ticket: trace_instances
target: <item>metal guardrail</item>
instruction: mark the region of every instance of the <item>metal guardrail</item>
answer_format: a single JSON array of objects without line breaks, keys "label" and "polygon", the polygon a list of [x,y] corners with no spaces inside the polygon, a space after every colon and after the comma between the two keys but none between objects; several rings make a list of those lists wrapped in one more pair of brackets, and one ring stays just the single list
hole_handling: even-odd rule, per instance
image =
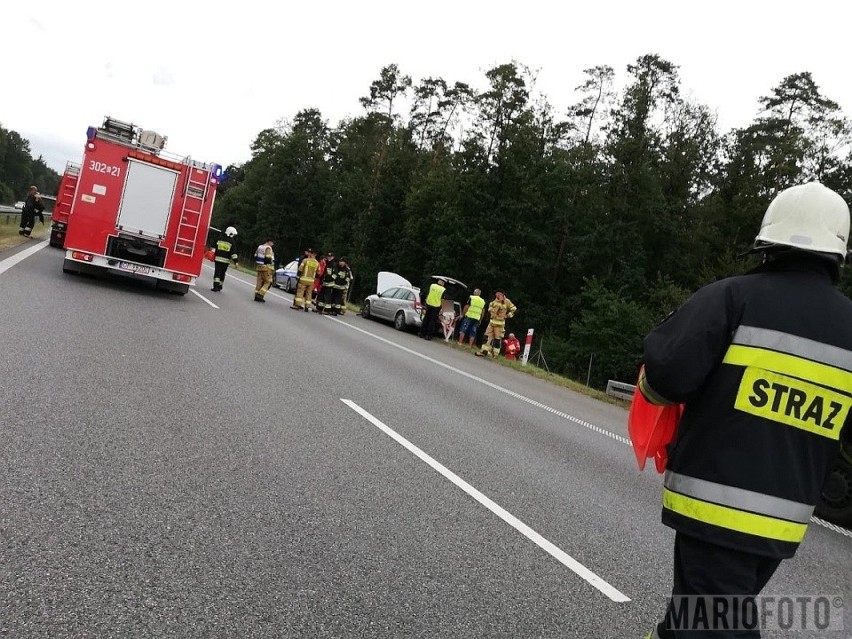
[{"label": "metal guardrail", "polygon": [[[0,205],[0,222],[7,224],[11,224],[14,218],[19,218],[21,214],[21,210],[17,209],[12,206]],[[52,214],[48,212],[43,212],[44,217],[50,219]]]},{"label": "metal guardrail", "polygon": [[636,386],[632,384],[629,384],[612,380],[608,380],[605,394],[629,401],[632,399]]}]

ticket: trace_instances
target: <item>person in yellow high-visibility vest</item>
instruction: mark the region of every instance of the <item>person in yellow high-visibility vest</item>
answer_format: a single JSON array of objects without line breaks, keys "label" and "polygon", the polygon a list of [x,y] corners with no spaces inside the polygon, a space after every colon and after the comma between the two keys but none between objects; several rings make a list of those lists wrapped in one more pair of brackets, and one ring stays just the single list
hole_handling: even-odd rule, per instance
[{"label": "person in yellow high-visibility vest", "polygon": [[473,347],[475,342],[479,325],[484,313],[486,302],[481,296],[481,289],[477,288],[469,298],[462,310],[463,319],[459,330],[458,341],[459,346],[463,345],[464,338],[467,337],[469,341],[469,345]]},{"label": "person in yellow high-visibility vest", "polygon": [[419,337],[431,340],[435,332],[438,319],[442,306],[442,300],[446,292],[444,279],[439,278],[436,282],[431,284],[424,302],[426,309],[421,325],[419,333]]},{"label": "person in yellow high-visibility vest", "polygon": [[517,310],[516,306],[507,298],[502,290],[497,290],[495,294],[495,299],[488,305],[488,312],[490,317],[481,349],[474,354],[480,356],[490,355],[495,358],[499,356],[502,339],[505,333],[505,322],[507,318],[512,318]]}]

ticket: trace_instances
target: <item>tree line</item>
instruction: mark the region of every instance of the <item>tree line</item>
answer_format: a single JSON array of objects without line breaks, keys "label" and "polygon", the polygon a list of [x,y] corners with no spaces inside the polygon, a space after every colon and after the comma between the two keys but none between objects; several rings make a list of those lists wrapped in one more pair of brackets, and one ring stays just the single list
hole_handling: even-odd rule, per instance
[{"label": "tree line", "polygon": [[6,129],[0,124],[0,203],[10,205],[17,201],[24,200],[31,185],[36,185],[43,194],[52,196],[57,192],[60,179],[60,175],[55,171],[49,168],[41,156],[35,159],[31,156],[30,143],[15,131]]},{"label": "tree line", "polygon": [[677,65],[650,53],[628,65],[625,89],[615,92],[615,70],[605,65],[587,69],[574,105],[559,111],[535,90],[535,72],[514,61],[486,70],[484,90],[431,76],[416,84],[394,64],[385,66],[360,100],[364,113],[331,126],[316,108],[307,108],[255,137],[249,162],[228,168],[229,180],[220,186],[213,222],[238,226],[241,252],[250,253],[262,238],[275,237],[277,256],[287,262],[307,247],[347,254],[355,274],[353,293],[357,300],[374,291],[378,270],[396,271],[419,285],[430,274],[451,275],[490,294],[502,286],[520,309],[510,328],[520,335],[533,326],[551,371],[586,380],[601,388],[607,379],[634,380],[640,360],[642,336],[701,285],[754,267],[754,258],[737,258],[751,245],[768,202],[781,188],[816,179],[850,199],[852,180],[852,126],[838,104],[822,93],[809,71],[787,76],[758,100],[755,119],[748,126],[720,133],[714,111],[683,94]]}]

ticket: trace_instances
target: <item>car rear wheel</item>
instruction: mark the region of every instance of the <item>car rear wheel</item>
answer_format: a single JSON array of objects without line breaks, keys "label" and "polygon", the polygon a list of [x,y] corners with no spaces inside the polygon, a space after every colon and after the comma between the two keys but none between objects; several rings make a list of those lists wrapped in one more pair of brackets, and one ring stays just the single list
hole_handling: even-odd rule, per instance
[{"label": "car rear wheel", "polygon": [[369,319],[371,316],[371,312],[370,303],[366,300],[363,305],[361,313],[364,318]]},{"label": "car rear wheel", "polygon": [[400,311],[395,315],[394,321],[394,327],[398,330],[403,331],[406,327],[405,317],[404,312]]}]

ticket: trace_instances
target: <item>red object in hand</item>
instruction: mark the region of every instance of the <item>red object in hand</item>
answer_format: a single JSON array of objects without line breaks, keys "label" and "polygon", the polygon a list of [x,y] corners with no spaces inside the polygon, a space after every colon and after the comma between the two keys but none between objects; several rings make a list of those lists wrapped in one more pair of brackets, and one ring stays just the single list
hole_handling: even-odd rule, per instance
[{"label": "red object in hand", "polygon": [[212,249],[207,249],[204,254],[205,259],[209,260],[210,261],[215,261],[215,251]]},{"label": "red object in hand", "polygon": [[628,432],[640,471],[644,469],[647,458],[654,458],[658,474],[664,472],[668,460],[666,446],[672,442],[676,433],[684,408],[684,404],[656,405],[648,402],[642,394],[637,384],[631,403],[628,416]]}]

